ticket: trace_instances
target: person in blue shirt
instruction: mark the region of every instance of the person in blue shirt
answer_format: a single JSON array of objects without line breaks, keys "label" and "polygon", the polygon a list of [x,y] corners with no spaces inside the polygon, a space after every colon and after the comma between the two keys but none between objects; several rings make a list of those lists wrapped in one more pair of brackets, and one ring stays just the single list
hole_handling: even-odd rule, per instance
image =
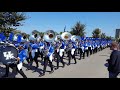
[{"label": "person in blue shirt", "polygon": [[[30,68],[32,66],[33,62],[34,60],[36,64],[36,66],[35,68],[37,69],[39,67],[38,60],[38,44],[36,44],[33,40],[30,44],[29,42],[30,47],[29,45],[30,49],[29,51],[30,63]],[[29,67],[28,70],[30,69]]]},{"label": "person in blue shirt", "polygon": [[68,50],[69,48],[68,53],[68,64],[66,65],[70,65],[71,63],[71,58],[74,58],[74,62],[76,62],[74,64],[78,63],[77,62],[75,56],[75,50],[77,47],[74,42],[70,41],[68,44]]},{"label": "person in blue shirt", "polygon": [[18,57],[14,59],[18,60],[17,61],[17,63],[13,63],[8,65],[6,65],[6,71],[5,75],[2,76],[2,78],[8,77],[9,75],[9,68],[10,66],[13,70],[14,75],[15,74],[14,78],[17,74],[17,72],[21,74],[23,77],[23,78],[27,78],[27,77],[22,70],[22,64],[25,59],[26,59],[26,55],[23,45],[19,45],[18,48],[19,50]]},{"label": "person in blue shirt", "polygon": [[64,57],[65,47],[65,40],[64,42],[61,38],[60,40],[61,45],[60,49],[60,52],[62,52],[62,54],[58,53],[61,55],[59,56],[63,58]]},{"label": "person in blue shirt", "polygon": [[48,61],[51,69],[51,70],[49,74],[53,73],[54,72],[53,67],[52,60],[53,62],[53,57],[54,49],[52,45],[48,42],[45,43],[44,52],[45,50],[44,55],[44,62],[43,73],[38,76],[44,76],[45,74],[48,63]]},{"label": "person in blue shirt", "polygon": [[[79,60],[81,60],[82,56],[85,52],[84,51],[84,41],[82,39],[80,43],[79,41],[79,46],[80,56]],[[83,58],[84,58],[84,57],[83,56]]]},{"label": "person in blue shirt", "polygon": [[42,38],[39,43],[39,51],[38,49],[39,55],[40,55],[42,60],[43,60],[43,55],[44,43],[42,40]]},{"label": "person in blue shirt", "polygon": [[93,52],[96,53],[97,53],[97,41],[94,41],[94,48]]},{"label": "person in blue shirt", "polygon": [[91,43],[90,40],[87,40],[88,52],[87,51],[88,55],[87,53],[88,57],[90,52],[90,56],[92,53]]},{"label": "person in blue shirt", "polygon": [[54,55],[54,60],[56,60],[57,66],[55,69],[56,71],[59,67],[59,61],[60,63],[60,60],[63,65],[63,69],[65,66],[65,64],[63,60],[63,59],[64,58],[59,55],[61,42],[56,42],[55,48],[53,49],[55,49],[54,53],[55,57]]},{"label": "person in blue shirt", "polygon": [[84,42],[84,49],[83,58],[85,58],[85,52],[87,54],[87,58],[89,56],[88,45],[88,41],[86,39]]},{"label": "person in blue shirt", "polygon": [[90,39],[88,42],[88,50],[90,53],[91,56],[92,54],[92,41]]}]

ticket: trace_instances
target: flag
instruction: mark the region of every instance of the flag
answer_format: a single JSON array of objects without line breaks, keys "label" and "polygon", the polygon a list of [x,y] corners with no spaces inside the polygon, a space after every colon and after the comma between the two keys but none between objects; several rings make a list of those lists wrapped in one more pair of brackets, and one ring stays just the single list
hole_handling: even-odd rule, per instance
[{"label": "flag", "polygon": [[4,41],[6,37],[5,36],[3,32],[1,34],[1,40]]},{"label": "flag", "polygon": [[17,42],[20,43],[21,43],[22,37],[21,35],[18,35]]},{"label": "flag", "polygon": [[14,33],[12,31],[9,36],[9,41],[13,41]]}]

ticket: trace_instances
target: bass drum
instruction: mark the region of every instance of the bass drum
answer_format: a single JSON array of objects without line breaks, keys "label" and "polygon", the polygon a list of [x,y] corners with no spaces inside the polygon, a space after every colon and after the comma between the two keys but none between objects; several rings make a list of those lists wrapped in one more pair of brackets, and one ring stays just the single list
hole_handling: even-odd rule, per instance
[{"label": "bass drum", "polygon": [[3,65],[13,64],[11,63],[16,63],[16,59],[14,59],[18,57],[18,49],[16,47],[12,46],[1,46],[0,49],[0,63],[5,64]]}]

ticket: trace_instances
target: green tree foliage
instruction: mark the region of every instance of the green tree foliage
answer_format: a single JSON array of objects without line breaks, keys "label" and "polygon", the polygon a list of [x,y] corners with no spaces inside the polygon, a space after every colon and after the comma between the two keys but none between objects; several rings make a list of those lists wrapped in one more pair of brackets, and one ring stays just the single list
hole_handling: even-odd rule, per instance
[{"label": "green tree foliage", "polygon": [[61,35],[63,32],[58,33]]},{"label": "green tree foliage", "polygon": [[101,30],[98,28],[95,29],[95,31],[94,29],[92,33],[94,38],[100,38],[101,34]]},{"label": "green tree foliage", "polygon": [[106,38],[106,34],[104,33],[102,33],[101,36],[101,38]]},{"label": "green tree foliage", "polygon": [[21,33],[21,31],[17,31],[17,30],[13,28],[15,27],[23,25],[22,22],[23,21],[27,18],[25,15],[25,13],[21,12],[0,12],[0,32],[4,32],[5,33],[5,37],[6,35],[7,37],[10,32],[14,32],[15,34],[20,33]]},{"label": "green tree foliage", "polygon": [[77,22],[70,32],[72,35],[85,36],[85,26],[86,28],[85,24],[81,24],[80,22]]}]

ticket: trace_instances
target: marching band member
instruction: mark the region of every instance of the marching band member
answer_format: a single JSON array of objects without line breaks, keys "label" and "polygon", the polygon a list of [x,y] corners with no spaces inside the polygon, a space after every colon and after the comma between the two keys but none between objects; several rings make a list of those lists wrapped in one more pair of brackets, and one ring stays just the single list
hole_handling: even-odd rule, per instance
[{"label": "marching band member", "polygon": [[41,38],[39,45],[39,53],[41,57],[42,61],[43,60],[43,56],[44,44],[43,40]]},{"label": "marching band member", "polygon": [[87,45],[88,43],[88,57],[89,55],[89,51],[91,56],[92,54],[92,45],[90,44],[92,44],[90,40],[89,39]]},{"label": "marching band member", "polygon": [[22,66],[23,62],[26,58],[26,54],[24,50],[23,45],[18,45],[19,53],[17,58],[15,59],[18,61],[17,64],[13,63],[8,65],[6,65],[6,71],[5,75],[2,76],[2,78],[8,77],[9,73],[9,68],[10,66],[13,70],[15,75],[17,74],[17,72],[21,74],[23,77],[23,78],[27,78],[27,77],[22,70]]},{"label": "marching band member", "polygon": [[[34,60],[36,64],[36,68],[35,66],[36,70],[39,66],[38,61],[38,54],[39,56],[38,52],[38,48],[39,46],[37,42],[37,34],[32,35],[34,34],[32,34],[29,38],[30,41],[28,49],[30,50],[28,50],[29,52],[30,64],[30,68],[32,65]],[[28,70],[30,69],[29,67]]]},{"label": "marching band member", "polygon": [[64,50],[65,52],[64,48],[65,50],[65,42],[61,39],[60,38],[60,43],[62,43],[60,49],[59,54],[61,58],[62,59],[64,55]]},{"label": "marching band member", "polygon": [[55,54],[55,58],[57,58],[57,68],[54,69],[58,69],[59,68],[59,64],[60,60],[63,65],[63,69],[65,66],[65,61],[64,63],[62,55],[60,56],[59,52],[60,54],[60,48],[62,47],[61,42],[56,42]]},{"label": "marching band member", "polygon": [[[80,43],[79,41],[79,46],[80,46],[79,50],[80,52],[80,56],[79,60],[81,60],[81,58],[84,53],[84,41],[82,39]],[[84,58],[84,57],[83,56],[83,58]]]},{"label": "marching band member", "polygon": [[28,66],[30,66],[30,63],[29,58],[30,60],[29,56],[29,52],[28,47],[29,47],[29,43],[25,41],[23,45],[25,46],[23,46],[25,50],[27,56],[26,57],[27,63],[28,61]]},{"label": "marching band member", "polygon": [[85,51],[83,54],[84,59],[85,57],[85,52],[86,52],[88,58],[88,44],[87,40],[85,40],[84,45],[84,47]]},{"label": "marching band member", "polygon": [[[57,53],[56,51],[57,57],[57,68],[56,69],[60,68],[59,67],[59,62],[60,60],[63,65],[64,68],[65,64],[63,60],[65,49],[65,43],[61,38],[59,42],[59,47],[57,47]],[[59,54],[59,55],[58,56],[58,54]]]},{"label": "marching band member", "polygon": [[51,69],[50,74],[54,72],[53,67],[52,60],[53,62],[53,57],[54,49],[52,45],[48,42],[46,42],[44,49],[44,62],[43,73],[39,76],[44,76],[45,74],[48,63],[48,61]]},{"label": "marching band member", "polygon": [[94,48],[93,52],[96,53],[97,53],[97,45],[96,41],[92,42],[94,43]]},{"label": "marching band member", "polygon": [[97,41],[97,51],[100,51],[100,41]]},{"label": "marching band member", "polygon": [[76,49],[75,47],[75,57],[78,53],[78,44],[79,40],[77,39],[74,41],[73,41],[75,45]]},{"label": "marching band member", "polygon": [[75,51],[76,47],[75,43],[70,40],[68,44],[68,56],[69,60],[68,58],[69,61],[67,65],[70,65],[71,59],[71,57],[74,58],[74,62],[75,62],[74,64],[78,63],[76,61],[75,55]]},{"label": "marching band member", "polygon": [[31,59],[30,62],[30,66],[32,66],[33,62],[34,60],[36,64],[36,66],[35,68],[37,69],[39,66],[37,58],[38,60],[38,46],[33,40],[30,45],[31,58],[29,59]]}]

